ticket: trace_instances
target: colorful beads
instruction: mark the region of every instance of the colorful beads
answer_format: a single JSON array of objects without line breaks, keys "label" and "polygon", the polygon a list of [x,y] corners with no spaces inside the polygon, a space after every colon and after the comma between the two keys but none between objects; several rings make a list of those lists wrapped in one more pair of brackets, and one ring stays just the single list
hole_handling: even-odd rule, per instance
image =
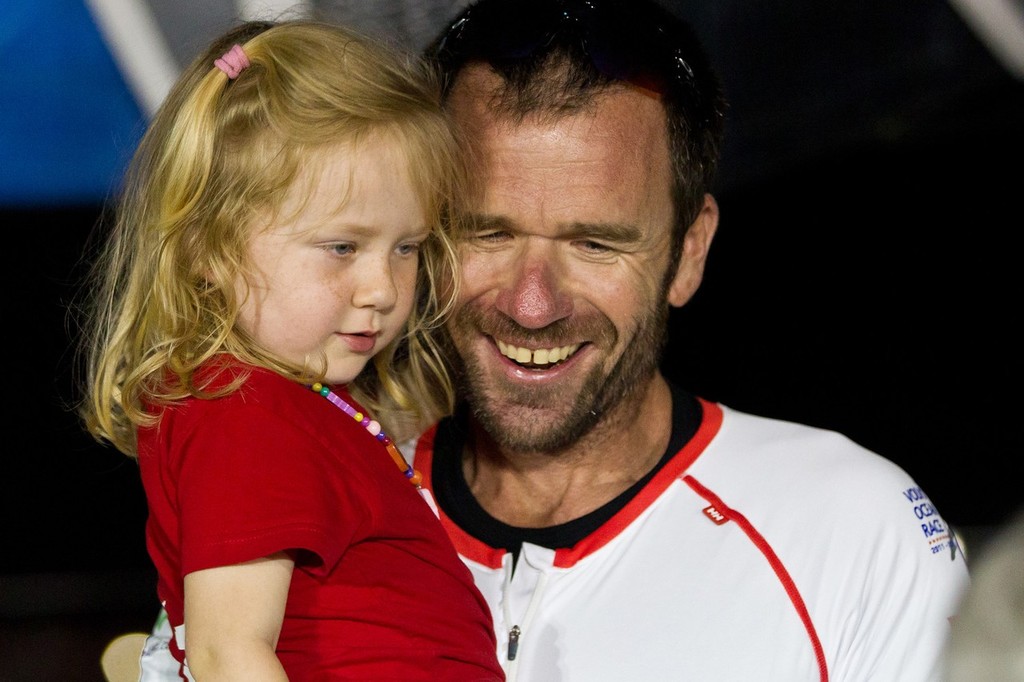
[{"label": "colorful beads", "polygon": [[328,387],[318,383],[313,383],[310,387],[313,391],[318,393],[361,424],[373,437],[383,444],[396,465],[410,481],[414,485],[419,489],[422,479],[422,475],[407,463],[402,455],[394,445],[392,440],[385,434],[379,422],[370,419],[362,413],[356,410]]}]

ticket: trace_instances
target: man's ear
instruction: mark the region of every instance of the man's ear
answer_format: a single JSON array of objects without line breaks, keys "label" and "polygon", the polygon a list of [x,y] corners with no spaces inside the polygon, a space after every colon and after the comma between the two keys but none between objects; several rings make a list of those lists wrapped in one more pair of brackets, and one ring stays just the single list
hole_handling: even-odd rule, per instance
[{"label": "man's ear", "polygon": [[703,205],[697,217],[689,227],[684,239],[682,255],[675,275],[668,289],[668,301],[672,306],[679,307],[687,303],[697,290],[702,280],[705,265],[711,243],[716,232],[719,220],[719,207],[711,194],[705,194]]}]

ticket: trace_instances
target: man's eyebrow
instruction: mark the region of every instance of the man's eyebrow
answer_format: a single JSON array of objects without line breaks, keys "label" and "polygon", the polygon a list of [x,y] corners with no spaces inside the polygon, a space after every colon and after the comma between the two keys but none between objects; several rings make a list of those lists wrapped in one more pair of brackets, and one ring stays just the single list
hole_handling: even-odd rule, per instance
[{"label": "man's eyebrow", "polygon": [[642,237],[642,232],[638,226],[630,223],[596,223],[578,222],[567,225],[562,232],[564,237],[579,239],[583,238],[616,243],[625,243],[639,241]]},{"label": "man's eyebrow", "polygon": [[501,216],[485,214],[472,214],[468,216],[468,224],[473,231],[512,230],[514,227],[511,221]]},{"label": "man's eyebrow", "polygon": [[[560,238],[577,239],[590,239],[620,243],[640,241],[643,234],[640,228],[635,224],[611,222],[607,223],[575,222],[560,226],[559,233]],[[479,214],[470,217],[474,232],[500,230],[513,232],[517,231],[516,224],[503,216]]]}]

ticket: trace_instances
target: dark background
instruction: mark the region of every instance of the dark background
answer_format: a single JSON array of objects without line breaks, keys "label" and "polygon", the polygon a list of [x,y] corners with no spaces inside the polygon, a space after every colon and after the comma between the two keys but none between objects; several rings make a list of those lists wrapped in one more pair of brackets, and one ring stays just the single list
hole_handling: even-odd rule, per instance
[{"label": "dark background", "polygon": [[[947,521],[968,538],[968,553],[1024,502],[1018,472],[1022,441],[1020,425],[1020,246],[1024,88],[949,5],[939,2],[870,2],[849,5],[809,2],[676,4],[689,10],[719,65],[732,104],[718,196],[723,215],[702,288],[689,306],[673,313],[664,370],[694,392],[742,410],[833,428],[898,463],[919,482]],[[8,291],[5,445],[0,475],[0,680],[101,680],[96,662],[103,644],[115,633],[150,627],[157,608],[143,537],[145,505],[134,461],[85,437],[68,406],[73,399],[72,342],[66,307],[76,293],[82,249],[101,214],[101,200],[59,205],[0,206],[8,238],[3,290]]]}]

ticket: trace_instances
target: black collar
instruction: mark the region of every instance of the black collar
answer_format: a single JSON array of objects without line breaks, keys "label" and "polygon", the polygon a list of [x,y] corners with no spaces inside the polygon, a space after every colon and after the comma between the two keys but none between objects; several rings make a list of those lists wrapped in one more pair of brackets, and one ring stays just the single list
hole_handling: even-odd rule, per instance
[{"label": "black collar", "polygon": [[630,501],[647,483],[695,434],[701,422],[702,412],[700,404],[693,395],[670,383],[672,402],[672,431],[667,449],[655,467],[636,483],[608,503],[584,516],[559,525],[542,528],[520,528],[503,523],[489,515],[480,505],[470,491],[462,471],[461,456],[466,441],[468,409],[462,404],[453,416],[443,419],[438,425],[434,445],[432,476],[434,496],[439,506],[452,521],[470,535],[494,548],[502,548],[517,555],[522,543],[527,542],[552,549],[570,548],[591,534]]}]

